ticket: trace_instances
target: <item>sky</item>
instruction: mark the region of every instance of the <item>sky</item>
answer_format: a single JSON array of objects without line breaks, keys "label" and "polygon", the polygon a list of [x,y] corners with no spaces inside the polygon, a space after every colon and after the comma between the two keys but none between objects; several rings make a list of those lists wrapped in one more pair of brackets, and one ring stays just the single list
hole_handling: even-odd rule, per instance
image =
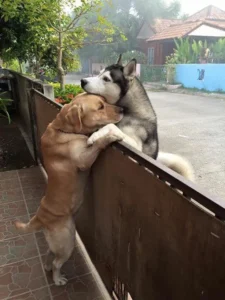
[{"label": "sky", "polygon": [[[221,9],[225,10],[225,0],[200,0],[179,0],[179,1],[181,4],[181,12],[184,13],[192,14],[196,12],[209,5],[213,5],[216,6]],[[168,2],[170,2],[172,1],[168,0]]]}]

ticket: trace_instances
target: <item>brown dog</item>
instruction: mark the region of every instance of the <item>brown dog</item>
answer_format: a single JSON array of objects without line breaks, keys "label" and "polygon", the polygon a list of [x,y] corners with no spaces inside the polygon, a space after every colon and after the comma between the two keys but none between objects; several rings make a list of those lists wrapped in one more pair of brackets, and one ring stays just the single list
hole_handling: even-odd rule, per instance
[{"label": "brown dog", "polygon": [[[48,175],[48,181],[46,195],[42,198],[39,209],[34,217],[26,224],[16,221],[15,223],[16,227],[24,232],[35,231],[44,228],[45,236],[49,246],[45,267],[48,271],[52,269],[53,273],[53,279],[56,285],[62,285],[66,284],[67,280],[60,272],[61,267],[70,257],[74,247],[75,239],[75,225],[72,216],[79,208],[83,200],[83,194],[88,173],[88,171],[100,153],[106,146],[115,141],[123,139],[120,132],[111,134],[114,123],[119,122],[123,117],[121,108],[107,104],[102,97],[88,94],[81,94],[74,99],[71,103],[64,106],[53,122],[49,124],[45,132],[42,137],[41,142],[44,165]],[[88,138],[86,135],[92,133],[106,124],[105,129],[105,134],[97,138],[95,134],[94,142],[92,137]]]}]

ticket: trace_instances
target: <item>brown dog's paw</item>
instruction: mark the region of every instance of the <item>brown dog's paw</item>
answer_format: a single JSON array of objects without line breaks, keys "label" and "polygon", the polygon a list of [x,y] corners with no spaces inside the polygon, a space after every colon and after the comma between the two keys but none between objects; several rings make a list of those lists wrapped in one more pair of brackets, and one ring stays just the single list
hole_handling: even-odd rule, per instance
[{"label": "brown dog's paw", "polygon": [[65,284],[69,281],[68,280],[64,275],[62,275],[58,276],[58,277],[53,279],[56,286],[67,285]]},{"label": "brown dog's paw", "polygon": [[14,224],[17,229],[25,229],[26,226],[27,225],[17,220],[13,222],[15,223]]}]

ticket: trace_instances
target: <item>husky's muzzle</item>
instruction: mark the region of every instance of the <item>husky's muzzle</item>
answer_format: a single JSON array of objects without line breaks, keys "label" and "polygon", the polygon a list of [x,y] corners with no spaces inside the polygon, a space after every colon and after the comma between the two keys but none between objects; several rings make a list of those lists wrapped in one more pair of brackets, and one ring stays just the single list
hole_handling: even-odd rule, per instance
[{"label": "husky's muzzle", "polygon": [[86,79],[81,79],[81,86],[84,90],[84,88],[88,82]]}]

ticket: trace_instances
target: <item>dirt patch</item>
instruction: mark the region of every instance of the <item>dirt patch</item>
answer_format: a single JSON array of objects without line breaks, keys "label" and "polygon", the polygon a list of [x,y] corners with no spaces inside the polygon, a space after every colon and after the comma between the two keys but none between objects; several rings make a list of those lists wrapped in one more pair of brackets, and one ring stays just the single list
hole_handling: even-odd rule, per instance
[{"label": "dirt patch", "polygon": [[15,170],[24,168],[28,168],[35,165],[34,159],[32,157],[30,153],[26,143],[19,129],[16,124],[8,124],[4,119],[0,119],[0,172],[11,170]]}]

